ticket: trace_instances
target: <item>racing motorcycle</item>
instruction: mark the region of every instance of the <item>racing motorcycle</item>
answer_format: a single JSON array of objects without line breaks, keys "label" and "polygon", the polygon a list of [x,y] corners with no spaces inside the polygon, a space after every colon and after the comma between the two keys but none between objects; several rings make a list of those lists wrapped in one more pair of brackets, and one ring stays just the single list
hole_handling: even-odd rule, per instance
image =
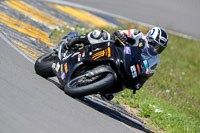
[{"label": "racing motorcycle", "polygon": [[[65,93],[73,97],[79,97],[88,95],[93,94],[97,94],[104,95],[116,93],[120,91],[125,87],[133,89],[134,93],[136,90],[132,87],[136,84],[133,79],[140,75],[141,71],[145,68],[141,55],[143,43],[141,43],[142,47],[120,46],[116,46],[115,42],[109,41],[105,42],[91,45],[85,45],[83,46],[77,45],[69,50],[66,50],[64,46],[64,41],[61,41],[58,46],[57,50],[54,50],[39,57],[35,63],[35,70],[37,74],[45,78],[56,76],[63,87]],[[79,32],[71,32],[62,39],[64,40],[70,37],[77,36]],[[110,95],[108,95],[110,99],[114,98]],[[136,67],[137,63],[140,66]]]}]

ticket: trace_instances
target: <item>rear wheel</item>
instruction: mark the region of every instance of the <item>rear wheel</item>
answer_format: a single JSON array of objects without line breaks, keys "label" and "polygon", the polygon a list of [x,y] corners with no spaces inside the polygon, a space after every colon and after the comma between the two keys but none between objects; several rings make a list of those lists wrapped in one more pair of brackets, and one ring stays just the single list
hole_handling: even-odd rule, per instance
[{"label": "rear wheel", "polygon": [[[113,70],[112,72],[111,69],[109,66],[102,65],[104,66],[102,66],[105,71],[100,70],[102,71],[98,74],[94,74],[93,76],[88,77],[87,75],[91,73],[92,72],[89,72],[83,75],[77,77],[71,80],[65,85],[64,89],[65,93],[73,97],[79,97],[88,95],[93,94],[100,93],[106,90],[113,85],[115,81],[114,76]],[[95,71],[99,71],[97,70],[102,68],[101,67],[99,67],[95,69]],[[107,69],[108,67],[110,68],[108,69]]]},{"label": "rear wheel", "polygon": [[34,66],[35,70],[36,73],[41,76],[45,78],[52,77],[56,75],[54,74],[52,69],[52,65],[54,61],[54,57],[51,55],[54,54],[54,51],[51,52],[46,54],[42,56],[37,59]]}]

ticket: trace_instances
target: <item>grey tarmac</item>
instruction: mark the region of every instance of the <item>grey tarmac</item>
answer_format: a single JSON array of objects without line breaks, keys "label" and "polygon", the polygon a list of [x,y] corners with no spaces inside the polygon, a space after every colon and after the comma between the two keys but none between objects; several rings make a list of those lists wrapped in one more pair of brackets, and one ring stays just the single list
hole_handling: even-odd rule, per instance
[{"label": "grey tarmac", "polygon": [[68,96],[54,84],[43,78],[35,74],[34,68],[32,63],[25,58],[15,50],[3,39],[0,33],[0,97],[0,132],[3,133],[104,133],[102,132],[111,133],[130,133],[138,131],[133,129],[129,128],[120,122],[107,116],[76,100]]},{"label": "grey tarmac", "polygon": [[200,39],[200,1],[198,0],[60,0],[63,1],[70,2],[79,4],[85,6],[91,7],[104,11],[122,16],[138,21],[152,25],[159,26],[166,28],[166,29],[185,34],[191,36],[195,38]]}]

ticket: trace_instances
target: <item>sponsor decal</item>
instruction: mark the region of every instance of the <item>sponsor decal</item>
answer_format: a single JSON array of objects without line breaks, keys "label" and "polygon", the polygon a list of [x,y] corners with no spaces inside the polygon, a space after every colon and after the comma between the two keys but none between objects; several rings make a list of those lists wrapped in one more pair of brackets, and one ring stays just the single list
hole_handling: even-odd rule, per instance
[{"label": "sponsor decal", "polygon": [[105,55],[105,51],[103,50],[98,52],[94,54],[93,53],[92,59],[96,60],[97,59],[104,56]]},{"label": "sponsor decal", "polygon": [[137,73],[135,65],[131,66],[130,69],[132,74],[132,78],[133,78],[137,77]]},{"label": "sponsor decal", "polygon": [[111,49],[112,48],[108,47],[104,50],[102,50],[93,54],[92,59],[95,60],[101,57],[108,56],[106,57],[111,57]]},{"label": "sponsor decal", "polygon": [[143,62],[146,70],[145,73],[146,74],[150,74],[148,62],[149,61],[145,60]]},{"label": "sponsor decal", "polygon": [[143,62],[146,69],[148,68],[148,62],[149,61],[145,60]]},{"label": "sponsor decal", "polygon": [[139,64],[137,64],[137,66],[138,74],[142,73],[141,72]]},{"label": "sponsor decal", "polygon": [[108,48],[104,50],[105,52],[105,56],[110,57],[111,57],[111,48],[110,47],[106,47]]},{"label": "sponsor decal", "polygon": [[146,72],[147,75],[150,74],[149,67],[148,69],[147,67]]},{"label": "sponsor decal", "polygon": [[65,73],[69,72],[68,71],[68,68],[67,63],[64,65]]},{"label": "sponsor decal", "polygon": [[131,48],[127,46],[124,47],[125,53],[126,54],[132,55],[131,54]]},{"label": "sponsor decal", "polygon": [[80,47],[79,50],[83,49],[83,47]]},{"label": "sponsor decal", "polygon": [[82,55],[82,57],[85,57],[85,52],[83,52]]},{"label": "sponsor decal", "polygon": [[81,59],[81,54],[79,54],[78,57],[78,61],[82,60]]},{"label": "sponsor decal", "polygon": [[56,65],[55,71],[56,69],[57,73],[60,67],[59,61]]},{"label": "sponsor decal", "polygon": [[141,84],[139,83],[134,87],[138,90],[141,88]]},{"label": "sponsor decal", "polygon": [[62,73],[61,76],[62,81],[65,77],[65,73]]},{"label": "sponsor decal", "polygon": [[61,64],[60,71],[61,69],[61,73],[63,73],[63,64]]},{"label": "sponsor decal", "polygon": [[142,47],[143,45],[143,43],[141,41],[139,44],[139,47]]}]

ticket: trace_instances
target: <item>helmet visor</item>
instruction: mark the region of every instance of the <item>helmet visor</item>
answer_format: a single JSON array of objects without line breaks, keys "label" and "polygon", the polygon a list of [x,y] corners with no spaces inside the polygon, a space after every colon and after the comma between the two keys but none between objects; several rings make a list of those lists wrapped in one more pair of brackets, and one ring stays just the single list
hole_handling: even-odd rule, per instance
[{"label": "helmet visor", "polygon": [[166,48],[160,45],[161,44],[156,44],[154,47],[154,51],[158,53],[159,54]]}]

